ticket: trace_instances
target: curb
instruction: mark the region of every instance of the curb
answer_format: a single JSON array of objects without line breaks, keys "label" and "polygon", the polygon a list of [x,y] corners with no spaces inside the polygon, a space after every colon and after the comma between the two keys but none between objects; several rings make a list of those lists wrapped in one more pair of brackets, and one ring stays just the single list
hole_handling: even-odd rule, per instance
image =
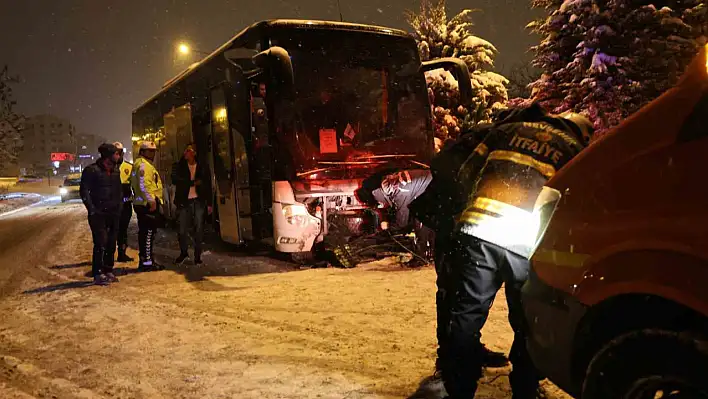
[{"label": "curb", "polygon": [[29,194],[32,196],[36,196],[40,197],[40,200],[32,204],[19,208],[0,214],[0,218],[29,209],[30,208],[49,201],[58,197],[54,196],[48,197],[42,199],[42,196],[38,194]]}]

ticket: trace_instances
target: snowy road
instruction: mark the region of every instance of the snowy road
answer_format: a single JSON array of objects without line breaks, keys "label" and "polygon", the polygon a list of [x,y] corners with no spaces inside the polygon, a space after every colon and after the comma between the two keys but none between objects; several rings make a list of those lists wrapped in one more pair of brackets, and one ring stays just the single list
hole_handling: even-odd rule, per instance
[{"label": "snowy road", "polygon": [[[375,264],[351,270],[324,269],[279,273],[262,272],[288,270],[276,261],[242,256],[225,263],[212,256],[218,266],[210,272],[175,270],[152,273],[135,273],[135,264],[122,268],[121,283],[107,287],[90,286],[85,274],[89,269],[91,247],[82,204],[52,202],[0,218],[0,398],[403,398],[414,391],[419,380],[431,372],[434,350],[434,273],[433,269],[405,270],[391,264]],[[494,349],[508,350],[511,341],[503,295],[497,300],[484,333],[484,341]],[[509,398],[507,369],[488,370],[477,398]]]}]

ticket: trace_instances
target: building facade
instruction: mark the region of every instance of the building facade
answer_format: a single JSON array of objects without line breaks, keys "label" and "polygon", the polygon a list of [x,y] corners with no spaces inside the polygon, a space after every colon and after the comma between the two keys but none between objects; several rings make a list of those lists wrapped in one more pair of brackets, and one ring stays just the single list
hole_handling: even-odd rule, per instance
[{"label": "building facade", "polygon": [[70,167],[74,166],[74,161],[52,162],[51,153],[64,153],[77,154],[77,144],[76,129],[68,120],[51,115],[37,115],[37,116],[26,118],[22,134],[23,138],[23,147],[19,159],[19,167],[28,174],[46,175],[56,170],[59,173],[65,173],[70,171]]},{"label": "building facade", "polygon": [[106,142],[106,139],[102,137],[85,133],[77,134],[77,164],[81,166],[81,169],[96,161],[98,154],[98,148],[101,144]]}]

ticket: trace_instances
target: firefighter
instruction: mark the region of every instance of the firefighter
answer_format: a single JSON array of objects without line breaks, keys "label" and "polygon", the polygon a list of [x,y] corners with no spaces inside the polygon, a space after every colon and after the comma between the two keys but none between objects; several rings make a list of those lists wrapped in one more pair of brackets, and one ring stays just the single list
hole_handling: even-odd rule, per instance
[{"label": "firefighter", "polygon": [[157,148],[154,142],[145,141],[140,144],[139,156],[132,168],[130,182],[134,196],[133,205],[138,218],[139,236],[139,271],[161,270],[165,268],[155,263],[153,251],[153,243],[156,236],[156,230],[161,224],[160,208],[163,203],[163,185],[158,172],[153,163],[157,152]]},{"label": "firefighter", "polygon": [[[454,283],[450,300],[450,319],[447,328],[448,347],[442,366],[442,376],[449,398],[474,398],[477,386],[477,381],[482,375],[483,347],[480,341],[481,330],[487,318],[492,301],[504,282],[509,312],[509,320],[515,334],[510,356],[513,368],[509,378],[512,390],[512,397],[516,399],[535,398],[541,395],[539,384],[540,377],[530,359],[525,346],[526,324],[521,306],[520,291],[527,278],[530,266],[525,249],[531,248],[537,232],[533,227],[534,205],[546,181],[583,149],[592,134],[592,125],[588,119],[578,114],[548,115],[537,103],[528,107],[504,113],[499,121],[489,128],[489,133],[464,161],[458,171],[455,186],[464,203],[456,217],[453,229],[453,245],[448,250],[447,268]],[[532,234],[524,236],[520,233],[529,230]]]},{"label": "firefighter", "polygon": [[127,255],[127,230],[133,213],[132,200],[132,191],[130,182],[130,178],[132,170],[132,164],[124,160],[125,150],[123,144],[116,141],[113,145],[117,148],[120,154],[120,159],[117,165],[121,181],[123,193],[123,204],[121,212],[120,219],[117,242],[118,242],[118,253],[117,262],[130,262],[134,260]]},{"label": "firefighter", "polygon": [[[445,141],[440,154],[434,158],[431,164],[432,180],[421,195],[409,205],[410,212],[420,224],[424,226],[426,231],[434,231],[428,240],[433,242],[433,258],[437,276],[436,283],[437,288],[436,295],[436,335],[438,346],[434,374],[422,381],[418,390],[412,397],[442,397],[446,396],[442,378],[442,366],[449,352],[449,328],[455,279],[451,272],[450,253],[456,244],[452,236],[455,214],[460,212],[464,205],[463,196],[455,185],[456,173],[460,166],[488,132],[489,125],[480,124],[474,129],[463,133],[458,140],[449,139]],[[484,367],[504,367],[510,362],[504,353],[494,351],[482,345],[483,356],[482,363]]]}]

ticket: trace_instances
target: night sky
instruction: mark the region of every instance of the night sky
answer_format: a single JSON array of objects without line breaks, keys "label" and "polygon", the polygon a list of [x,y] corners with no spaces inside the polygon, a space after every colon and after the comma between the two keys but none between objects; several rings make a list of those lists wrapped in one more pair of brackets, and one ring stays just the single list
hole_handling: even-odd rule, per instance
[{"label": "night sky", "polygon": [[[163,83],[198,59],[198,54],[186,58],[175,53],[176,44],[181,40],[189,42],[194,49],[210,52],[225,42],[244,27],[259,20],[275,18],[293,18],[339,20],[336,0],[121,0],[0,0],[0,65],[8,64],[12,73],[20,74],[24,82],[15,89],[18,109],[27,115],[50,113],[68,119],[77,126],[78,131],[100,135],[112,140],[130,141],[131,110],[159,90]],[[492,42],[500,51],[497,61],[497,70],[505,71],[518,62],[528,59],[527,49],[538,40],[523,28],[538,12],[529,11],[529,0],[447,0],[448,16],[465,8],[482,9],[474,17],[477,35]],[[405,9],[418,9],[418,0],[341,0],[342,13],[346,22],[370,23],[409,30],[403,16]]]}]

